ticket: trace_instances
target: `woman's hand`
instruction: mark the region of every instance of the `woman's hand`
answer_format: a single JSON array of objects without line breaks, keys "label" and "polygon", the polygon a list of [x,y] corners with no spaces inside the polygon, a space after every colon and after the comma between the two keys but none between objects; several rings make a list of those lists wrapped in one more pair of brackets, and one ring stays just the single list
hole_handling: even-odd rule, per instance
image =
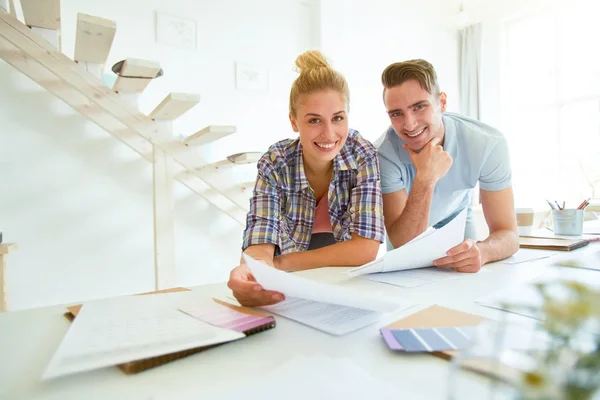
[{"label": "woman's hand", "polygon": [[285,299],[285,296],[280,292],[264,290],[261,285],[257,283],[248,266],[244,264],[242,264],[231,271],[229,280],[227,284],[229,288],[233,291],[233,294],[240,304],[244,306],[255,307],[275,304]]}]

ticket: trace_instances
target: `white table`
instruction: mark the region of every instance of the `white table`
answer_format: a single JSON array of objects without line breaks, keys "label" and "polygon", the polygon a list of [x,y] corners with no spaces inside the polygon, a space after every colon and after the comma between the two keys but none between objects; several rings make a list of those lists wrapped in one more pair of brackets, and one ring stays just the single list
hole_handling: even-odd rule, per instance
[{"label": "white table", "polygon": [[[392,352],[387,348],[379,334],[379,327],[432,304],[437,304],[497,319],[501,312],[475,304],[474,299],[509,286],[530,280],[548,268],[549,259],[522,264],[489,264],[478,274],[461,274],[460,278],[409,289],[358,279],[350,279],[341,273],[346,268],[327,268],[299,273],[305,277],[323,282],[338,284],[358,291],[409,299],[420,305],[393,316],[387,320],[342,337],[334,337],[277,316],[277,328],[228,344],[131,376],[126,376],[118,369],[113,367],[43,382],[39,378],[70,324],[63,316],[64,306],[50,307],[0,314],[0,399],[161,399],[165,398],[190,399],[218,399],[222,389],[259,379],[294,356],[323,354],[331,357],[350,358],[370,373],[393,383],[398,389],[398,398],[411,399],[446,399],[450,363],[430,355],[409,355]],[[223,283],[192,288],[207,296],[227,296],[229,292]],[[576,251],[559,255],[570,257],[600,250],[600,243],[595,243]],[[471,382],[473,398],[477,398],[482,379],[473,373]],[[275,393],[271,394],[248,398],[281,398]],[[297,377],[305,380],[310,384],[310,377]]]}]

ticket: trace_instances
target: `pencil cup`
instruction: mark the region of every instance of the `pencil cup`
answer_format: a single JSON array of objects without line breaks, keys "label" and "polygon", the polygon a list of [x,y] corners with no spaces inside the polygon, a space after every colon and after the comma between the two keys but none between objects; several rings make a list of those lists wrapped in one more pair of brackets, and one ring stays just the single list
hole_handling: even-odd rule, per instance
[{"label": "pencil cup", "polygon": [[555,234],[564,235],[581,235],[583,230],[583,223],[585,210],[569,209],[552,211],[553,221],[553,229]]}]

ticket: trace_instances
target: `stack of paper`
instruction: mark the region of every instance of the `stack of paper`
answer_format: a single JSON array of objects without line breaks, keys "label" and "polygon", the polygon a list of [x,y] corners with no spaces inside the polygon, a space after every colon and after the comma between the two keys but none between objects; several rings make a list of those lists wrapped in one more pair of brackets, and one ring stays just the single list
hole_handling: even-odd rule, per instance
[{"label": "stack of paper", "polygon": [[464,241],[465,228],[466,224],[467,210],[465,209],[458,214],[455,218],[440,229],[429,228],[424,233],[402,246],[386,253],[384,257],[362,266],[348,271],[348,275],[352,276],[356,276],[381,272],[387,272],[420,268],[429,267],[433,266],[433,261],[445,257],[448,250],[458,245]]},{"label": "stack of paper", "polygon": [[192,292],[146,296],[129,296],[93,302],[85,304],[74,321],[51,360],[43,375],[44,380],[64,375],[76,373],[172,353],[184,350],[227,342],[246,337],[243,333],[210,325],[183,313],[177,308],[199,303],[198,295]]},{"label": "stack of paper", "polygon": [[271,312],[334,335],[343,335],[378,321],[384,313],[406,309],[415,304],[407,301],[394,299],[394,302],[365,296],[350,290],[312,281],[272,268],[244,254],[245,260],[257,281],[264,289],[277,291],[282,293],[286,296],[286,300],[275,305],[264,308]]}]

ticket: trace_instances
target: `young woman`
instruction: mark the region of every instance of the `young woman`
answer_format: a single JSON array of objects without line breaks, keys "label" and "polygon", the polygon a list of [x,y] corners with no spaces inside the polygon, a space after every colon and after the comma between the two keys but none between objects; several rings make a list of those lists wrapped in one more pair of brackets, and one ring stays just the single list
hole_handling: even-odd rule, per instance
[{"label": "young woman", "polygon": [[[297,57],[296,65],[300,75],[293,83],[290,94],[289,117],[293,131],[300,135],[297,139],[280,141],[271,146],[258,162],[258,175],[250,205],[243,242],[243,252],[251,257],[282,270],[295,271],[328,266],[350,266],[361,265],[375,259],[380,244],[384,239],[384,228],[379,166],[375,147],[356,131],[348,128],[349,89],[345,78],[331,67],[319,51],[308,51]],[[228,284],[240,304],[251,306],[274,304],[284,299],[284,294],[265,290],[257,283],[242,258],[241,265],[232,270]]]}]

